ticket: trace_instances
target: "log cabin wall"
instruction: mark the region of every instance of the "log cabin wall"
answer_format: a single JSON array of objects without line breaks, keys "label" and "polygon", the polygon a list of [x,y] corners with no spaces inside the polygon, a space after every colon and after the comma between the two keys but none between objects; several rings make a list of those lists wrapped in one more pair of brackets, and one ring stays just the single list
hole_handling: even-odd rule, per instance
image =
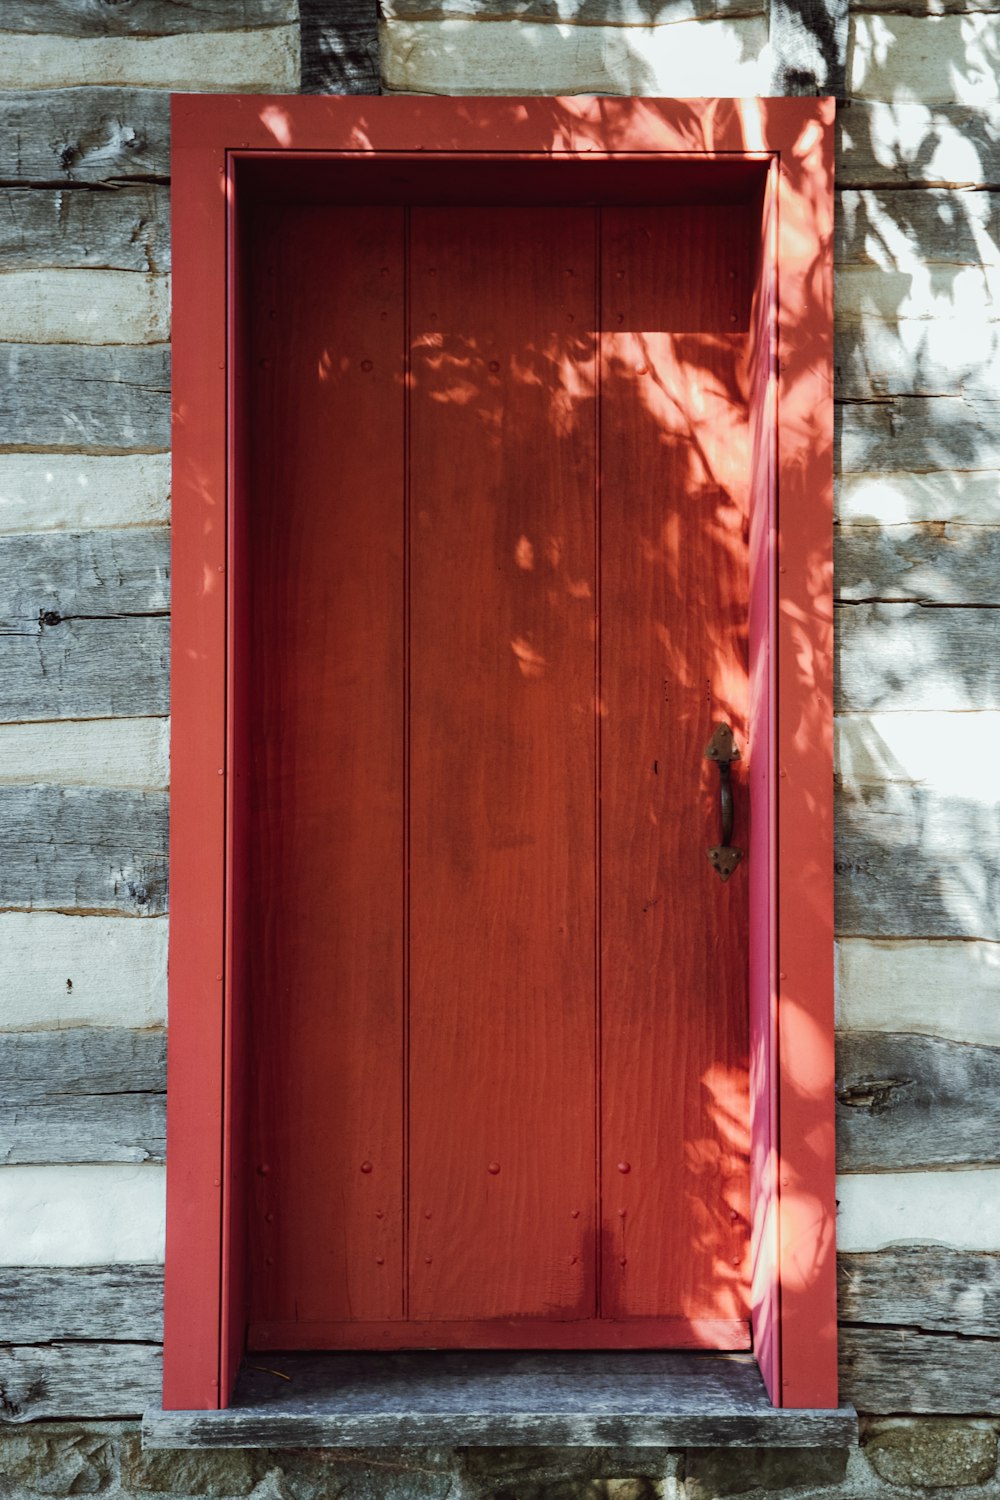
[{"label": "log cabin wall", "polygon": [[536,1492],[563,1483],[582,1493],[622,1475],[684,1500],[730,1493],[888,1495],[914,1485],[973,1495],[1000,1494],[996,1468],[1000,1386],[1000,880],[994,761],[1000,723],[1000,212],[1000,15],[993,0],[863,0],[846,18],[833,3],[753,0],[384,0],[377,20],[373,3],[308,0],[127,0],[5,0],[0,12],[0,178],[0,590],[5,622],[0,648],[0,1494],[143,1493],[324,1494],[323,1462],[270,1455],[140,1455],[132,1420],[158,1396],[163,1204],[169,559],[169,156],[167,91],[707,94],[841,93],[837,259],[839,1153],[842,1392],[865,1417],[860,1453],[746,1457],[720,1453],[399,1455],[338,1460],[337,1483],[387,1494]]}]

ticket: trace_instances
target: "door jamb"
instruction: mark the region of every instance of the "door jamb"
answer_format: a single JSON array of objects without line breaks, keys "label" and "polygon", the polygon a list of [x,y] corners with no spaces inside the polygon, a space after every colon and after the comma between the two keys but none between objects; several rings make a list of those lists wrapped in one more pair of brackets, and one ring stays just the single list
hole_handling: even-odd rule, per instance
[{"label": "door jamb", "polygon": [[237,725],[232,709],[238,534],[232,485],[233,457],[239,439],[233,306],[236,164],[240,153],[326,153],[372,161],[402,152],[453,159],[472,153],[508,157],[699,159],[707,165],[736,157],[771,158],[762,236],[763,275],[756,300],[760,393],[752,487],[759,493],[751,523],[752,883],[750,968],[753,1126],[752,1161],[755,1349],[775,1406],[836,1407],[836,1308],[834,1242],[832,693],[832,274],[833,100],[455,99],[178,95],[173,97],[173,571],[171,900],[164,1408],[211,1409],[227,1405],[240,1354],[242,1281],[238,1071],[237,970],[232,879],[240,781],[233,773]]}]

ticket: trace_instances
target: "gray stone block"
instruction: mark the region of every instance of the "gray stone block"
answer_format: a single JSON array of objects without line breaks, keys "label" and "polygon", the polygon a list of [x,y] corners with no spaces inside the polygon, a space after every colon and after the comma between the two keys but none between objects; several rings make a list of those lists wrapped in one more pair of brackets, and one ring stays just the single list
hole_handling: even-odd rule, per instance
[{"label": "gray stone block", "polygon": [[54,1423],[36,1428],[0,1428],[0,1496],[19,1496],[26,1489],[40,1496],[72,1496],[98,1494],[107,1487],[114,1475],[114,1439],[118,1429],[112,1424],[87,1426],[71,1423]]},{"label": "gray stone block", "polygon": [[950,1491],[985,1483],[995,1474],[997,1467],[997,1434],[991,1423],[924,1418],[920,1419],[890,1419],[869,1424],[862,1439],[865,1457],[880,1477],[892,1484]]},{"label": "gray stone block", "polygon": [[685,1500],[717,1500],[726,1496],[757,1494],[769,1496],[809,1486],[810,1495],[817,1490],[839,1486],[846,1477],[848,1454],[844,1449],[815,1448],[794,1450],[764,1449],[752,1450],[694,1449],[687,1452]]},{"label": "gray stone block", "polygon": [[208,1450],[142,1451],[138,1432],[131,1432],[123,1439],[121,1455],[121,1483],[124,1490],[141,1495],[150,1493],[197,1497],[210,1497],[214,1500],[248,1495],[254,1487],[260,1472],[260,1455],[246,1450]]}]

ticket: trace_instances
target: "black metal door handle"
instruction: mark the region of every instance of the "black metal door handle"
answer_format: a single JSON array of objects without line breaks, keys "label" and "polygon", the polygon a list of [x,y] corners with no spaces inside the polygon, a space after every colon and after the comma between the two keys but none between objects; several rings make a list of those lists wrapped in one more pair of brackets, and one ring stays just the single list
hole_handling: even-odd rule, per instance
[{"label": "black metal door handle", "polygon": [[731,768],[732,762],[741,758],[732,730],[728,724],[720,724],[716,728],[705,750],[705,757],[717,764],[720,776],[719,787],[720,843],[707,851],[708,858],[722,880],[727,881],[739,863],[743,853],[741,849],[733,847],[731,842],[734,824],[734,801]]}]

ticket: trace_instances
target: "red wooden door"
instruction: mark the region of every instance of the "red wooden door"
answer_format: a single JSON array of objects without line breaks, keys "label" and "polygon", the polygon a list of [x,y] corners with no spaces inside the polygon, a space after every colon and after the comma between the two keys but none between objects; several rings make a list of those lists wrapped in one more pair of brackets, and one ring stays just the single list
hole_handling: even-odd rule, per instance
[{"label": "red wooden door", "polygon": [[[254,1098],[250,1345],[261,1347],[748,1345],[746,869],[723,884],[705,856],[717,839],[717,772],[703,754],[715,724],[727,721],[746,747],[747,326],[751,270],[748,208],[730,204],[668,207],[272,207],[256,226],[250,279],[250,679],[253,684],[249,880]],[[735,843],[747,842],[739,787]]]}]

